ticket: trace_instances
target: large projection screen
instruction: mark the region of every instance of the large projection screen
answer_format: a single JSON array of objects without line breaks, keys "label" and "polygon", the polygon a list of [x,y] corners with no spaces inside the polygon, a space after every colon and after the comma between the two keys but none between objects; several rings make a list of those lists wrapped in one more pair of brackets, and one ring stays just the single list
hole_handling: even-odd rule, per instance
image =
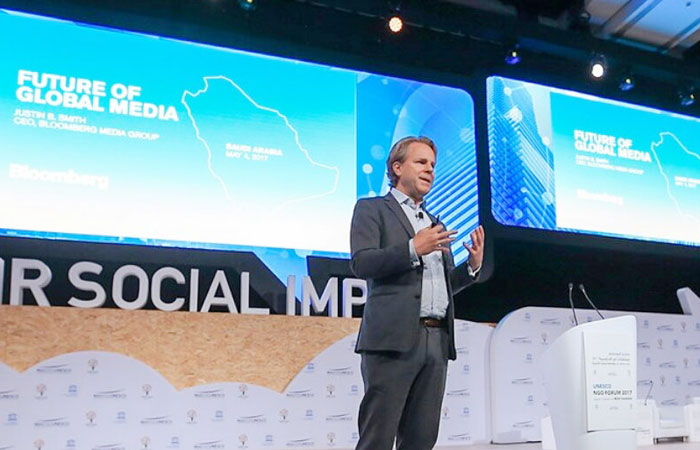
[{"label": "large projection screen", "polygon": [[[436,184],[427,205],[464,239],[478,223],[473,101],[467,92],[455,88],[242,51],[0,10],[0,46],[5,56],[0,64],[0,193],[0,236],[208,249],[254,251],[280,278],[306,272],[306,255],[348,258],[350,219],[356,199],[387,193],[385,160],[392,141],[409,134],[432,136],[439,148]],[[457,263],[469,256],[457,243],[454,247]]]},{"label": "large projection screen", "polygon": [[532,83],[499,77],[489,77],[487,83],[488,123],[492,215],[499,223],[509,226],[572,232],[692,246],[700,246],[700,119]]}]

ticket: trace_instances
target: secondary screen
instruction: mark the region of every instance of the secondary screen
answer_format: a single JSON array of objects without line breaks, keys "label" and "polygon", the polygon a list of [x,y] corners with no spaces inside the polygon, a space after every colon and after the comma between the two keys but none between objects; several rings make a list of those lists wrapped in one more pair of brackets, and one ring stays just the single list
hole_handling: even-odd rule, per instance
[{"label": "secondary screen", "polygon": [[488,81],[488,116],[492,209],[495,219],[504,225],[566,231],[689,245],[700,245],[700,119],[531,83],[492,76]]}]

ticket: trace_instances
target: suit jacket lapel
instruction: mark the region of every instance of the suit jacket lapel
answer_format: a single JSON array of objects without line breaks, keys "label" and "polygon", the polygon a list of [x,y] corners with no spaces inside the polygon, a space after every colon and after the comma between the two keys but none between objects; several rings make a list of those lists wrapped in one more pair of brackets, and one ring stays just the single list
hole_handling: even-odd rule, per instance
[{"label": "suit jacket lapel", "polygon": [[436,222],[437,220],[437,218],[425,209],[424,210],[431,222],[431,224]]},{"label": "suit jacket lapel", "polygon": [[412,237],[416,234],[413,228],[401,206],[390,191],[384,198],[389,208],[397,217],[397,218],[407,233]]}]

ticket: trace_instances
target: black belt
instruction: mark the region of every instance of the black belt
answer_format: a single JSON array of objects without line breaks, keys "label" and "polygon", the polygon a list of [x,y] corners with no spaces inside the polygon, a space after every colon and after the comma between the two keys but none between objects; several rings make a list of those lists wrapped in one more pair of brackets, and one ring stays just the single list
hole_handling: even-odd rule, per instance
[{"label": "black belt", "polygon": [[427,327],[444,328],[448,327],[447,326],[447,321],[444,319],[439,319],[428,317],[424,317],[420,318],[420,324]]}]

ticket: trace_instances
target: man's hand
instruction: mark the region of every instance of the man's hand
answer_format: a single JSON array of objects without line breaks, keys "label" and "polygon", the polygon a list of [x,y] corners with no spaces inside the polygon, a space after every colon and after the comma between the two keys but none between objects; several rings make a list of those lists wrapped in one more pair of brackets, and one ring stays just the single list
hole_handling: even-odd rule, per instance
[{"label": "man's hand", "polygon": [[482,226],[480,224],[470,235],[472,242],[472,246],[467,245],[467,242],[462,242],[465,249],[471,254],[468,262],[473,271],[481,267],[483,260],[484,246],[485,234]]},{"label": "man's hand", "polygon": [[430,253],[437,250],[440,250],[444,252],[449,252],[450,248],[450,243],[455,240],[452,236],[458,232],[455,230],[444,231],[444,227],[440,224],[420,230],[414,237],[413,242],[416,252],[419,257]]}]

